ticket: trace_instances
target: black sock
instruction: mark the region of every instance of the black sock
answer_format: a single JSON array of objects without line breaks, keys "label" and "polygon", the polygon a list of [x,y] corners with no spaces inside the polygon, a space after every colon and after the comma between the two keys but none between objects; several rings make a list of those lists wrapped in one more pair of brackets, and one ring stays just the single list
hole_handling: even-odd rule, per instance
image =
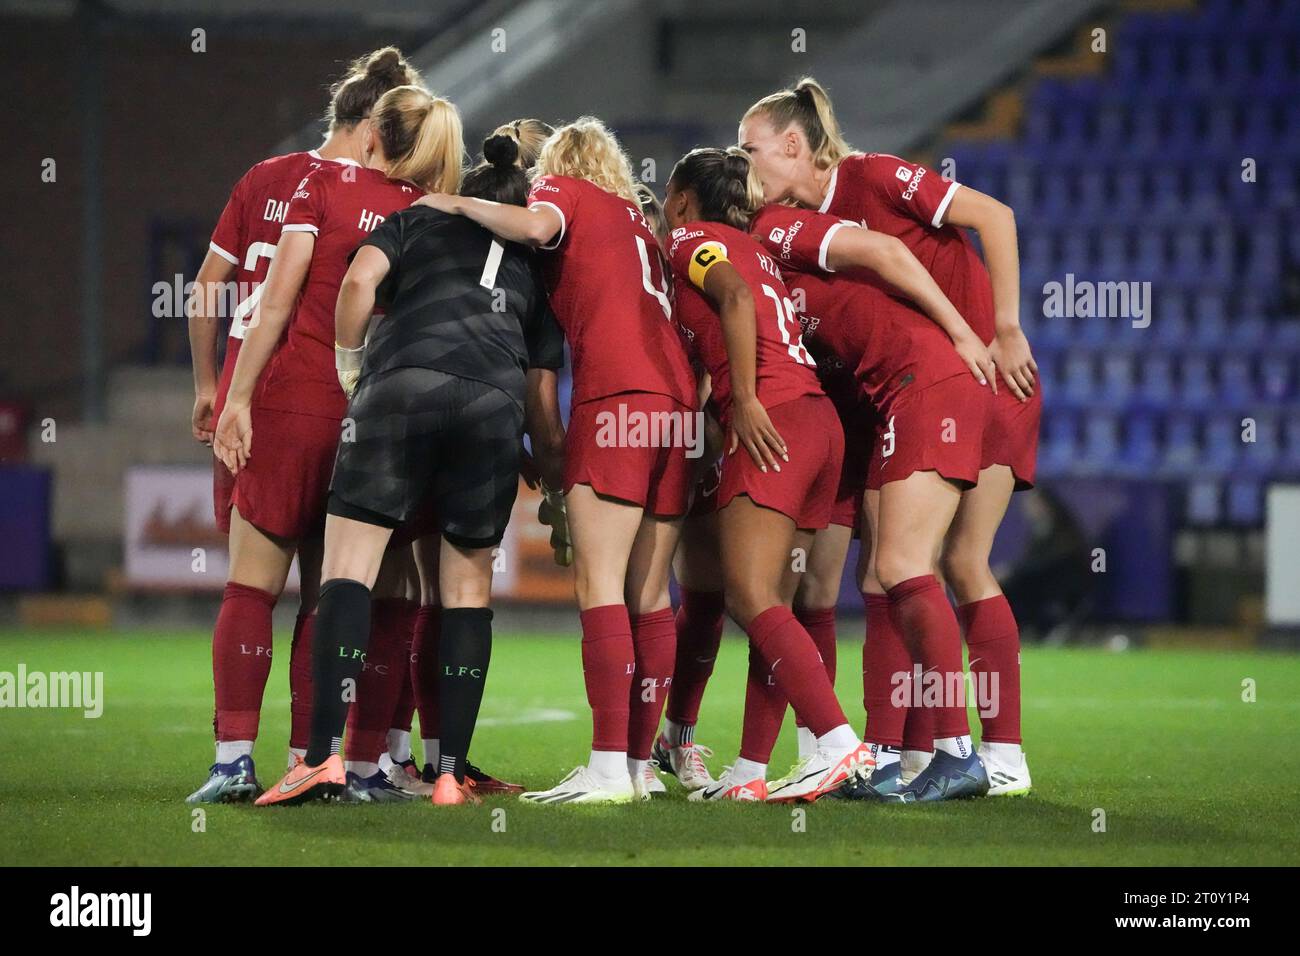
[{"label": "black sock", "polygon": [[464,781],[466,758],[480,707],[490,657],[492,633],[491,627],[492,611],[487,608],[443,608],[441,615],[441,632],[439,644],[440,740],[439,772],[452,772],[459,784]]},{"label": "black sock", "polygon": [[313,704],[309,743],[305,760],[309,766],[318,766],[338,751],[351,702],[355,700],[357,679],[363,667],[370,629],[371,590],[359,582],[348,579],[333,579],[322,584],[318,601],[313,646]]}]

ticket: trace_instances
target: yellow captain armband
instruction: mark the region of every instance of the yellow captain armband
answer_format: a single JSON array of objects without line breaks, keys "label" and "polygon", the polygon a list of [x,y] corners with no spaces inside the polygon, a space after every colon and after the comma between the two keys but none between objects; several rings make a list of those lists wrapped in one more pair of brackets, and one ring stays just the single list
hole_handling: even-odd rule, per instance
[{"label": "yellow captain armband", "polygon": [[689,279],[696,287],[703,289],[705,278],[709,269],[721,262],[728,262],[726,247],[722,243],[715,241],[707,241],[698,246],[691,256],[689,267]]}]

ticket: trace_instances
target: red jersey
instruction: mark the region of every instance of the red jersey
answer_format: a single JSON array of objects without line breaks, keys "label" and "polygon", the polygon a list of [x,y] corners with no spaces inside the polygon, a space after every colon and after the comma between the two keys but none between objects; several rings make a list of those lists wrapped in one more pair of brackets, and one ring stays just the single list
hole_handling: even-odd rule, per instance
[{"label": "red jersey", "polygon": [[826,197],[818,211],[862,223],[868,228],[900,238],[929,272],[980,339],[987,344],[994,338],[994,313],[991,283],[986,267],[965,230],[945,223],[945,216],[959,183],[945,180],[933,170],[889,154],[850,154],[833,170]]},{"label": "red jersey", "polygon": [[711,375],[712,389],[723,422],[729,421],[731,394],[728,358],[722,326],[717,312],[702,291],[708,270],[720,262],[729,262],[747,284],[754,299],[756,319],[756,385],[759,402],[767,409],[805,395],[821,394],[814,359],[802,342],[800,324],[779,267],[748,234],[718,222],[693,222],[672,231],[669,241],[669,256],[675,279],[678,317],[700,359]]},{"label": "red jersey", "polygon": [[235,278],[239,300],[232,313],[229,335],[236,340],[243,340],[247,322],[261,297],[261,287],[276,251],[289,202],[296,187],[309,174],[323,167],[352,163],[351,160],[328,160],[313,150],[269,158],[250,168],[234,187],[211,237],[210,250],[237,267]]},{"label": "red jersey", "polygon": [[581,179],[543,175],[532,184],[528,206],[548,206],[561,215],[561,230],[540,258],[553,312],[564,331],[571,350],[573,373],[573,405],[631,390],[666,395],[693,409],[696,404],[695,385],[681,332],[674,320],[666,267],[658,241],[636,205]]},{"label": "red jersey", "polygon": [[349,257],[361,241],[391,214],[408,206],[424,193],[410,183],[392,180],[377,170],[355,166],[322,167],[301,181],[293,194],[285,217],[284,232],[302,231],[315,234],[315,243],[309,267],[284,341],[264,373],[257,399],[260,407],[341,419],[348,402],[339,384],[335,367],[335,308],[341,284],[349,265]]},{"label": "red jersey", "polygon": [[754,236],[787,270],[786,277],[793,301],[800,306],[803,334],[815,349],[825,349],[851,368],[867,397],[879,409],[905,387],[919,388],[967,371],[945,332],[912,304],[892,294],[888,286],[864,269],[851,276],[827,274],[826,255],[831,238],[839,229],[860,227],[810,210],[770,204],[759,211],[751,226]]}]

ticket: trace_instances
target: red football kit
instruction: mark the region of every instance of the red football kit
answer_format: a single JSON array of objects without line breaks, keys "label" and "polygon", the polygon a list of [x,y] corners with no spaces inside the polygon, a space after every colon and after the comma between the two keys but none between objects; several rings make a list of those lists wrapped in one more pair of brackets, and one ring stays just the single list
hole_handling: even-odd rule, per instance
[{"label": "red football kit", "polygon": [[800,528],[822,528],[828,524],[836,493],[843,454],[843,434],[833,408],[817,380],[815,362],[802,341],[800,324],[779,267],[748,234],[719,222],[693,222],[674,230],[669,239],[669,257],[674,274],[679,319],[699,358],[710,373],[713,392],[724,426],[731,424],[732,398],[728,357],[720,317],[702,291],[708,271],[720,263],[729,263],[746,283],[754,301],[756,324],[756,394],[788,448],[789,462],[781,462],[781,471],[762,472],[745,450],[725,457],[716,507],[723,509],[732,498],[742,494],[793,519]]},{"label": "red football kit", "polygon": [[[928,271],[982,341],[989,344],[994,336],[994,310],[991,284],[986,267],[965,230],[946,223],[945,215],[961,184],[941,178],[933,169],[887,154],[851,154],[835,168],[820,212],[856,222],[901,239]],[[1042,396],[1038,387],[1028,402],[1022,403],[1002,384],[993,399],[983,465],[1006,464],[1013,470],[1018,488],[1031,487],[1034,478]]]},{"label": "red football kit", "polygon": [[863,270],[853,276],[829,275],[826,257],[830,240],[839,229],[859,227],[810,210],[771,205],[764,208],[751,224],[755,235],[787,267],[792,295],[802,308],[805,336],[852,367],[863,392],[877,412],[877,436],[865,480],[868,488],[878,489],[885,481],[899,480],[919,470],[934,470],[953,481],[976,482],[988,441],[989,389],[977,385],[944,332],[914,307],[886,291],[887,287]]},{"label": "red football kit", "polygon": [[[236,267],[235,278],[238,300],[232,314],[224,359],[214,403],[213,421],[219,420],[248,321],[260,300],[262,284],[276,251],[289,202],[296,188],[309,174],[322,167],[347,164],[353,161],[325,159],[315,150],[268,158],[249,169],[234,187],[211,237],[210,249]],[[228,533],[234,476],[214,455],[214,510],[217,524],[221,531]]]},{"label": "red football kit", "polygon": [[298,184],[287,209],[283,232],[312,232],[315,244],[305,280],[283,341],[262,375],[253,400],[253,453],[236,480],[234,502],[243,517],[264,531],[287,538],[300,538],[322,522],[347,400],[338,382],[334,357],[334,312],[340,286],[353,251],[387,216],[407,206],[424,193],[410,183],[392,180],[377,170],[353,166],[331,166],[315,171]]},{"label": "red football kit", "polygon": [[572,408],[566,438],[565,490],[586,483],[600,494],[634,503],[659,516],[681,516],[687,509],[691,472],[686,446],[702,448],[703,434],[697,426],[695,383],[680,328],[676,324],[666,266],[659,243],[636,205],[583,179],[543,175],[532,184],[528,204],[552,208],[561,218],[561,231],[542,249],[541,262],[551,307],[569,342],[573,372]]}]

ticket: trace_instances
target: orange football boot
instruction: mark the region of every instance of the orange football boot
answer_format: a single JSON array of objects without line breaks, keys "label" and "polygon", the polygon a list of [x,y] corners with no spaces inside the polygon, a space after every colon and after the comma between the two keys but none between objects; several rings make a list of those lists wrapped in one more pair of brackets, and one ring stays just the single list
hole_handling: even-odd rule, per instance
[{"label": "orange football boot", "polygon": [[308,766],[301,757],[297,757],[294,765],[278,783],[268,788],[255,802],[256,806],[292,805],[318,799],[328,799],[341,796],[346,784],[346,776],[343,762],[338,754],[331,754],[323,764],[315,767]]},{"label": "orange football boot", "polygon": [[449,773],[442,773],[437,777],[431,799],[434,806],[461,805],[465,804],[479,805],[482,801],[474,791],[475,786],[472,781],[467,778],[463,784],[458,784],[453,774]]}]

